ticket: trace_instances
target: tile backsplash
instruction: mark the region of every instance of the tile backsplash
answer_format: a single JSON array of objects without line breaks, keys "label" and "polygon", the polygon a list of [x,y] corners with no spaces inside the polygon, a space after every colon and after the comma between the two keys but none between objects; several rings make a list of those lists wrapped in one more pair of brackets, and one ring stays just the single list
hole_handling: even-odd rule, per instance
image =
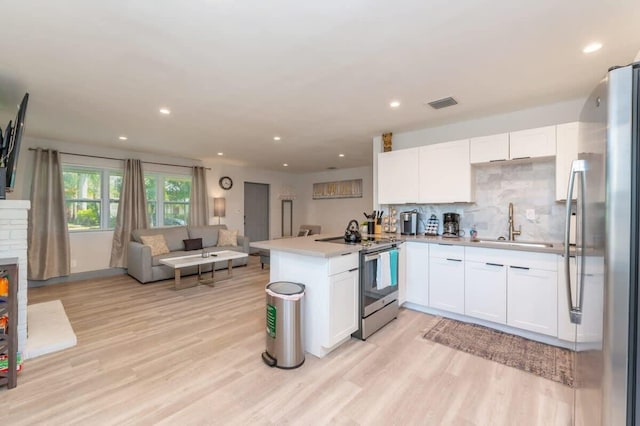
[{"label": "tile backsplash", "polygon": [[[514,205],[515,228],[522,227],[522,234],[515,238],[519,240],[557,242],[562,240],[563,234],[565,203],[555,201],[555,160],[548,160],[522,161],[474,166],[475,192],[475,203],[419,205],[398,205],[394,206],[398,212],[416,209],[419,213],[418,233],[424,233],[425,225],[432,214],[436,215],[440,224],[439,233],[442,233],[442,225],[443,213],[452,212],[460,214],[461,227],[465,232],[465,236],[469,236],[469,231],[474,224],[480,238],[494,239],[501,236],[508,237],[508,206],[510,202]],[[535,209],[535,219],[529,221],[526,217],[526,209]]]}]

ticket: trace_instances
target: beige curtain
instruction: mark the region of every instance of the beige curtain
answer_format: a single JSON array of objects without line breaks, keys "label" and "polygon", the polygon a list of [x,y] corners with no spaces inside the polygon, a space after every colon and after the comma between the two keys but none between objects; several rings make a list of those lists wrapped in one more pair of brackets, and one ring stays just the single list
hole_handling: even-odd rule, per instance
[{"label": "beige curtain", "polygon": [[206,169],[203,167],[193,167],[190,201],[190,205],[189,224],[193,226],[203,226],[209,224],[209,200],[206,179]]},{"label": "beige curtain", "polygon": [[62,173],[59,152],[51,150],[43,150],[38,148],[35,153],[35,160],[30,202],[31,206],[28,216],[28,280],[45,280],[51,278],[70,275],[70,254],[68,230],[66,217]]},{"label": "beige curtain", "polygon": [[148,220],[143,169],[141,160],[127,159],[125,163],[123,181],[112,246],[110,265],[112,267],[126,267],[128,244],[130,240],[131,232],[136,229],[141,229],[148,228]]}]

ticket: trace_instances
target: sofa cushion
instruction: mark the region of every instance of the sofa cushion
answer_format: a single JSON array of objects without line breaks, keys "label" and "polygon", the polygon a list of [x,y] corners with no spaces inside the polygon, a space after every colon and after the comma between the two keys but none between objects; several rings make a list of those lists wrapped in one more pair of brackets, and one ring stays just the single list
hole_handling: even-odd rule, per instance
[{"label": "sofa cushion", "polygon": [[203,242],[202,238],[196,238],[192,239],[187,239],[183,240],[184,245],[185,247],[185,251],[200,250],[203,248]]},{"label": "sofa cushion", "polygon": [[166,243],[170,251],[183,250],[184,248],[183,239],[189,239],[187,228],[183,226],[179,226],[177,227],[158,228],[140,229],[132,231],[132,238],[136,241],[142,243],[141,236],[162,234],[165,238]]},{"label": "sofa cushion", "polygon": [[141,236],[142,243],[150,247],[151,249],[151,255],[154,256],[170,253],[169,247],[168,249],[164,236],[161,234],[156,235],[151,235]]},{"label": "sofa cushion", "polygon": [[188,230],[190,238],[202,238],[203,242],[203,247],[213,247],[217,246],[219,235],[219,230],[223,229],[226,230],[226,225],[213,225],[211,226],[205,226],[189,227]]},{"label": "sofa cushion", "polygon": [[218,247],[227,246],[233,246],[231,247],[237,246],[237,242],[238,230],[220,230],[219,234],[218,243]]}]

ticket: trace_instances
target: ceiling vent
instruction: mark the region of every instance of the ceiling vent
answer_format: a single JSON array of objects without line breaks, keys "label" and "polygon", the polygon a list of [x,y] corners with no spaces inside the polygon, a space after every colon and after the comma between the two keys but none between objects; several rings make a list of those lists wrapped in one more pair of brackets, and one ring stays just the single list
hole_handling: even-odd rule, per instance
[{"label": "ceiling vent", "polygon": [[440,109],[452,106],[458,104],[458,103],[455,99],[451,97],[436,100],[428,103],[428,105],[435,109]]}]

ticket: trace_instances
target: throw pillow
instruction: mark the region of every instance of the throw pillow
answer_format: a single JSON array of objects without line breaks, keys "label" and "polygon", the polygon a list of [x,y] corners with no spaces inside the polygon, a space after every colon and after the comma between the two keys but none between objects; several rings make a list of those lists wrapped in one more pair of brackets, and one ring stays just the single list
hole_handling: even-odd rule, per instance
[{"label": "throw pillow", "polygon": [[203,242],[202,238],[195,238],[193,239],[187,239],[183,240],[184,245],[186,251],[199,250],[203,248]]},{"label": "throw pillow", "polygon": [[228,230],[220,229],[219,231],[218,246],[237,246],[237,242],[238,230]]},{"label": "throw pillow", "polygon": [[165,238],[163,234],[159,234],[155,235],[142,236],[140,237],[143,244],[148,246],[151,248],[151,252],[152,256],[155,256],[171,252],[167,246]]}]

